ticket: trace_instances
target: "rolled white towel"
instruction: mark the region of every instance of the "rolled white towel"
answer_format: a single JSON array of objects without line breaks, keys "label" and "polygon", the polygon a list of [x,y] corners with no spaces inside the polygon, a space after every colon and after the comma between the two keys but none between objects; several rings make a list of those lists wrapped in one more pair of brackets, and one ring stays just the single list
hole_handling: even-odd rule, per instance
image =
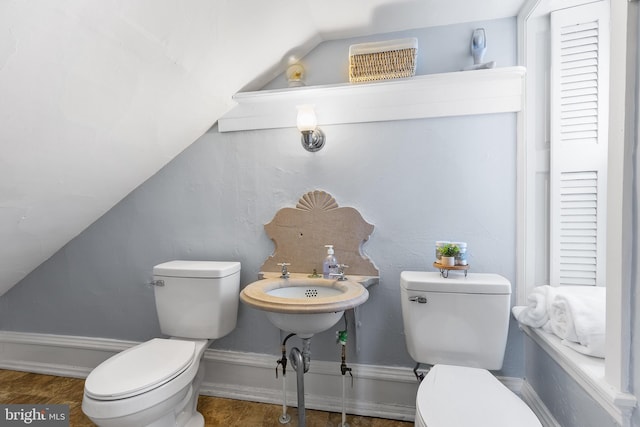
[{"label": "rolled white towel", "polygon": [[555,294],[555,289],[549,285],[538,286],[531,292],[527,298],[527,306],[513,306],[512,313],[515,319],[522,324],[537,328],[546,328],[550,319],[549,314],[549,308]]},{"label": "rolled white towel", "polygon": [[583,353],[598,357],[604,357],[606,316],[606,289],[602,287],[582,286],[562,286],[555,288],[555,296],[549,310],[550,324],[553,333],[564,340],[578,344],[580,347],[566,343],[571,347]]}]

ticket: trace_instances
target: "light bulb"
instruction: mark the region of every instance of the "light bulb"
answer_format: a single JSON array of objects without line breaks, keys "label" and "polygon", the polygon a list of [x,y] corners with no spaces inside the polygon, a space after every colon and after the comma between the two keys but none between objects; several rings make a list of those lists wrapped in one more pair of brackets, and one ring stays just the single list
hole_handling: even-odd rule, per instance
[{"label": "light bulb", "polygon": [[302,105],[298,107],[297,124],[298,129],[302,132],[307,131],[312,131],[316,129],[317,125],[317,119],[312,105]]}]

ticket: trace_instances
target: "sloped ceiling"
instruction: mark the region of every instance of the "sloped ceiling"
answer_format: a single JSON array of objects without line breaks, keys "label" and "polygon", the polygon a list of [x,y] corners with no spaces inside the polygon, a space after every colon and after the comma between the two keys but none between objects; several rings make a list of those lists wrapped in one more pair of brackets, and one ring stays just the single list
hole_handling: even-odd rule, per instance
[{"label": "sloped ceiling", "polygon": [[258,88],[284,69],[291,56],[300,57],[324,40],[463,22],[515,16],[524,0],[428,0],[406,1],[382,0],[296,0],[117,0],[94,2],[79,0],[3,0],[0,7],[0,296],[203,134],[232,106],[231,96],[244,88]]}]

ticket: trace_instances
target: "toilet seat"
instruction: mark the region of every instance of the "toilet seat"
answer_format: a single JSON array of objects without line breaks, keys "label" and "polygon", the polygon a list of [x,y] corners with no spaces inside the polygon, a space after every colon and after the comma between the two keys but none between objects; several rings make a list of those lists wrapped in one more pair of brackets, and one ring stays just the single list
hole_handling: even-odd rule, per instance
[{"label": "toilet seat", "polygon": [[448,365],[434,365],[419,386],[416,403],[416,426],[429,427],[466,427],[470,426],[487,427],[541,427],[539,420],[526,404],[492,375],[489,371],[483,369]]},{"label": "toilet seat", "polygon": [[126,350],[106,360],[90,373],[85,382],[85,394],[91,398],[98,400],[118,400],[140,395],[158,387],[174,379],[186,370],[194,361],[196,350],[196,342],[190,341],[156,338]]}]

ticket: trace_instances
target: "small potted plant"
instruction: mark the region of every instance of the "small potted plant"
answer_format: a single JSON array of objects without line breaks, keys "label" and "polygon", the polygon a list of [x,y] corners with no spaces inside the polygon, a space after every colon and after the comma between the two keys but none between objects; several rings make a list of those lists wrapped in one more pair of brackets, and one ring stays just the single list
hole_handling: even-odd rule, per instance
[{"label": "small potted plant", "polygon": [[455,264],[455,258],[459,253],[460,251],[457,245],[453,244],[444,244],[440,249],[440,256],[441,254],[440,263],[441,265],[447,267],[453,267]]}]

